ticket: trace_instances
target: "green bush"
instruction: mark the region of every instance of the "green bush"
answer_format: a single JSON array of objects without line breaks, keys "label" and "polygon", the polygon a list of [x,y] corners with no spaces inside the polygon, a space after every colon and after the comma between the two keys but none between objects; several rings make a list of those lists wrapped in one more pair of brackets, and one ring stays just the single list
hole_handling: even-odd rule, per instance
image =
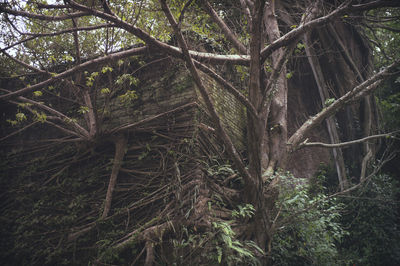
[{"label": "green bush", "polygon": [[275,178],[280,178],[280,192],[279,199],[276,205],[277,212],[279,216],[277,220],[277,231],[273,238],[271,255],[274,265],[337,265],[339,260],[337,247],[343,237],[346,233],[339,222],[340,218],[340,210],[344,207],[334,198],[330,198],[320,192],[310,192],[310,186],[307,181],[303,179],[295,178],[289,174],[285,174]]},{"label": "green bush", "polygon": [[368,182],[364,186],[350,194],[343,197],[342,201],[346,206],[342,221],[343,226],[348,229],[349,234],[344,238],[340,252],[343,259],[350,265],[400,265],[400,239],[399,216],[399,205],[398,203],[399,189],[398,183],[390,176],[383,174],[375,176]]}]

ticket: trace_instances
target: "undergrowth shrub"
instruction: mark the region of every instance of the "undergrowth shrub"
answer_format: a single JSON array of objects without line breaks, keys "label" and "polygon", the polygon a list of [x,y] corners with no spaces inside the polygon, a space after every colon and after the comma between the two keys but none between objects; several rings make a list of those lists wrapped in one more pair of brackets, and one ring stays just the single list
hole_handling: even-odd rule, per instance
[{"label": "undergrowth shrub", "polygon": [[343,225],[349,233],[344,239],[340,248],[340,252],[344,265],[400,265],[400,253],[399,200],[399,185],[394,178],[384,174],[374,176],[363,186],[354,191],[350,194],[343,195],[341,202],[345,207],[341,221]]},{"label": "undergrowth shrub", "polygon": [[289,174],[281,174],[275,177],[280,179],[279,185],[280,189],[279,199],[276,205],[276,211],[278,216],[276,220],[277,231],[273,237],[271,257],[275,265],[337,265],[339,260],[338,253],[338,245],[343,238],[347,234],[340,223],[340,212],[343,208],[343,204],[339,203],[337,199],[328,197],[321,192],[314,190],[311,193],[309,184],[306,179],[295,178]]}]

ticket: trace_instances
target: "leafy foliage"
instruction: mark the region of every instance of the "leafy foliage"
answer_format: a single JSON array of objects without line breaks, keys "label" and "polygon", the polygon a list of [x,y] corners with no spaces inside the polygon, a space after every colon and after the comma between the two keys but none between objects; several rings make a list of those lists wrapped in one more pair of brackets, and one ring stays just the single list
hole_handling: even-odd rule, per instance
[{"label": "leafy foliage", "polygon": [[183,226],[182,230],[182,235],[180,240],[176,239],[171,240],[174,247],[174,261],[179,265],[189,261],[198,265],[260,265],[256,254],[263,254],[263,251],[252,241],[244,241],[238,239],[232,227],[236,219],[243,218],[251,218],[254,214],[254,207],[249,204],[243,206],[239,204],[237,210],[232,211],[232,216],[235,220],[228,221],[218,220],[212,222],[212,226],[210,230],[201,234],[193,230],[189,230]]},{"label": "leafy foliage", "polygon": [[345,207],[341,221],[343,225],[349,233],[344,239],[340,247],[340,253],[343,260],[352,265],[400,265],[400,248],[399,205],[398,200],[400,191],[398,182],[393,178],[385,174],[381,174],[373,177],[366,185],[358,189],[349,195],[345,195],[341,200]]},{"label": "leafy foliage", "polygon": [[275,178],[280,178],[280,193],[276,208],[280,214],[279,228],[273,239],[272,248],[272,260],[278,265],[336,265],[339,260],[338,245],[346,233],[343,226],[340,223],[340,212],[344,207],[336,199],[328,197],[322,193],[318,193],[310,194],[309,189],[310,187],[306,180],[295,178],[289,174],[282,174]]},{"label": "leafy foliage", "polygon": [[212,241],[212,243],[215,248],[215,253],[211,255],[212,260],[210,263],[229,265],[247,264],[248,265],[258,265],[258,261],[251,250],[252,249],[260,253],[263,253],[263,251],[257,247],[255,243],[251,241],[246,241],[242,242],[234,238],[236,234],[235,234],[228,222],[213,222],[212,224],[215,231],[215,237]]}]

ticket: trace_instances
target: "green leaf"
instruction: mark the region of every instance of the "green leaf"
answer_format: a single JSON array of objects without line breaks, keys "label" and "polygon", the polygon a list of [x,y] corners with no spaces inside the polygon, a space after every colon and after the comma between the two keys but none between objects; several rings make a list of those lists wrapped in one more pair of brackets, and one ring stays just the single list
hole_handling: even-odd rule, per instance
[{"label": "green leaf", "polygon": [[334,103],[335,101],[335,99],[333,98],[329,98],[327,99],[326,99],[324,103],[326,107],[327,107]]},{"label": "green leaf", "polygon": [[222,249],[218,246],[216,247],[217,251],[217,256],[218,254],[217,259],[218,263],[221,264],[222,260],[222,254],[223,256]]},{"label": "green leaf", "polygon": [[102,88],[100,92],[102,93],[100,94],[107,94],[111,93],[110,89],[108,88]]},{"label": "green leaf", "polygon": [[287,204],[291,204],[294,203],[298,198],[299,200],[300,195],[297,195],[291,199],[287,200]]},{"label": "green leaf", "polygon": [[34,91],[33,93],[35,97],[39,97],[43,95],[44,94],[40,91]]},{"label": "green leaf", "polygon": [[128,91],[124,94],[119,96],[119,98],[121,101],[121,102],[125,103],[129,103],[138,98],[138,97],[135,90],[130,90]]},{"label": "green leaf", "polygon": [[113,70],[113,68],[108,66],[106,66],[102,68],[101,72],[104,74],[107,72],[112,72]]},{"label": "green leaf", "polygon": [[13,126],[15,126],[19,123],[15,120],[12,120],[8,119],[6,121],[12,125]]},{"label": "green leaf", "polygon": [[67,54],[68,55],[65,55],[64,54],[63,59],[68,62],[72,62],[74,59],[72,56]]},{"label": "green leaf", "polygon": [[46,122],[47,118],[47,115],[42,112],[41,113],[35,112],[35,120],[42,123]]},{"label": "green leaf", "polygon": [[78,109],[78,113],[84,114],[89,112],[89,107],[85,106],[80,106],[79,111]]},{"label": "green leaf", "polygon": [[18,112],[16,115],[16,120],[19,122],[21,122],[27,119],[25,114],[21,112]]},{"label": "green leaf", "polygon": [[299,42],[297,45],[297,48],[300,50],[306,47],[305,46],[303,43]]}]

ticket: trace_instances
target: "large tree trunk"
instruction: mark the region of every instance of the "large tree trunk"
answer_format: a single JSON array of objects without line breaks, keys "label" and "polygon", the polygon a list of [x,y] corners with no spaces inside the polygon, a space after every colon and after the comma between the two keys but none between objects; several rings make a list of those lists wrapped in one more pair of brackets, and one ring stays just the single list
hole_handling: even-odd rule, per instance
[{"label": "large tree trunk", "polygon": [[[272,91],[271,92],[273,96],[270,109],[270,116],[267,127],[268,127],[270,132],[269,143],[269,160],[267,170],[268,173],[273,173],[276,167],[285,168],[287,153],[286,155],[287,132],[287,95],[288,89],[286,75],[286,66],[284,65],[280,71],[279,77],[272,86]],[[276,41],[280,36],[280,32],[276,15],[275,14],[275,4],[272,0],[269,5],[266,6],[265,11],[264,24],[269,43]],[[271,66],[277,66],[279,59],[286,52],[282,47],[272,53]]]},{"label": "large tree trunk", "polygon": [[[266,250],[266,244],[269,240],[268,232],[270,226],[267,211],[265,205],[264,191],[263,187],[261,161],[262,157],[262,142],[264,138],[265,127],[263,129],[263,122],[262,118],[253,116],[248,111],[247,143],[248,147],[249,167],[249,172],[251,177],[251,181],[245,184],[245,196],[248,202],[252,204],[256,209],[256,213],[254,218],[253,233],[253,237],[261,249]],[[261,60],[260,55],[262,39],[262,22],[264,6],[264,1],[256,1],[252,18],[251,28],[252,32],[250,42],[250,69],[249,92],[249,100],[257,110],[261,100]]]}]

